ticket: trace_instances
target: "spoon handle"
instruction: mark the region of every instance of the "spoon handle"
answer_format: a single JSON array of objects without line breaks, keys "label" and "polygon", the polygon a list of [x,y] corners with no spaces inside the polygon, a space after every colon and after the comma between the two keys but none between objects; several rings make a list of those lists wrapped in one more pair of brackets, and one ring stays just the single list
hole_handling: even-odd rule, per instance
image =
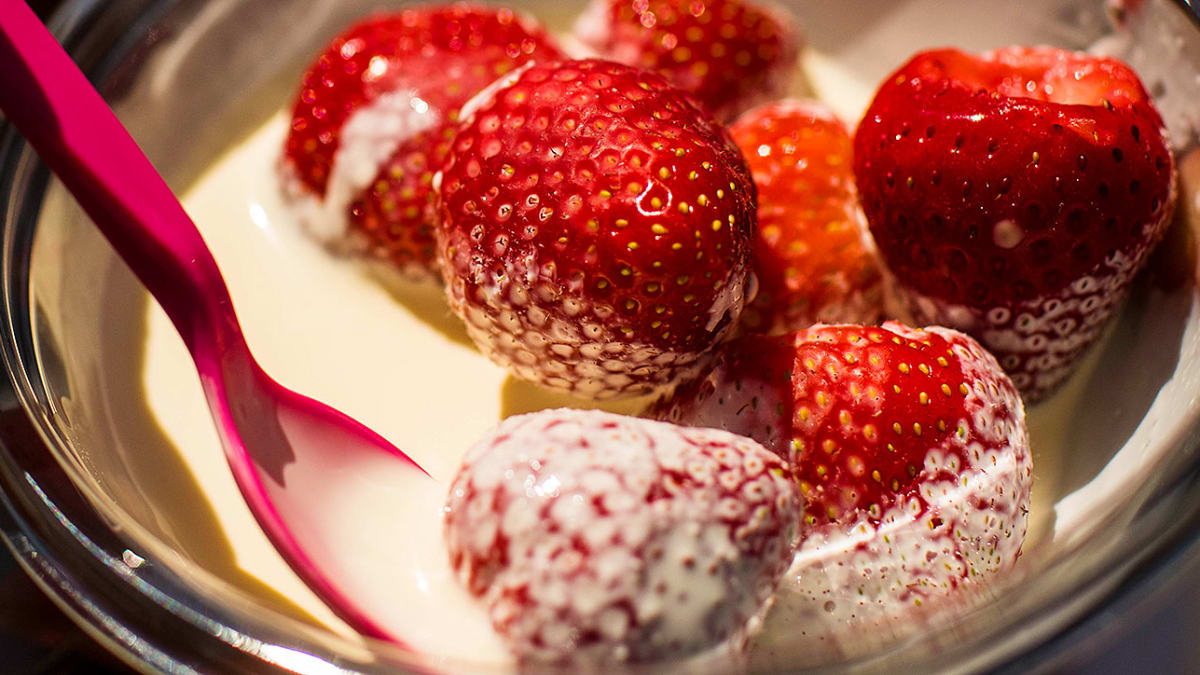
[{"label": "spoon handle", "polygon": [[[196,338],[204,331],[216,336],[217,351],[246,349],[231,303],[229,292],[204,241],[178,200],[91,84],[23,0],[0,0],[0,109],[43,158],[170,317],[195,357],[206,340]],[[204,371],[205,365],[197,357],[197,366]]]}]

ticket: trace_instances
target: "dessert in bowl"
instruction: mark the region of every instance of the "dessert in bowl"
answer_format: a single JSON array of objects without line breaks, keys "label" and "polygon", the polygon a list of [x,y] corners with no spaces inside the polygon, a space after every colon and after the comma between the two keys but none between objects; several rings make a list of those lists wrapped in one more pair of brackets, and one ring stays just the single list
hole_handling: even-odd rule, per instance
[{"label": "dessert in bowl", "polygon": [[[118,106],[155,159],[179,185],[192,184],[183,196],[227,276],[252,347],[272,373],[360,418],[421,460],[434,475],[449,480],[465,450],[504,415],[579,402],[554,397],[512,378],[470,347],[438,294],[411,283],[389,292],[361,269],[329,256],[289,222],[273,173],[287,122],[277,111],[289,104],[300,70],[325,41],[357,15],[348,8],[296,9],[286,46],[264,61],[258,47],[227,32],[255,27],[270,35],[289,19],[215,5],[174,9],[161,23],[180,33],[147,54]],[[127,535],[127,548],[151,564],[135,574],[167,573],[214,599],[231,622],[260,620],[250,608],[288,614],[324,626],[315,632],[278,618],[306,651],[353,650],[362,643],[298,583],[261,536],[229,480],[186,356],[163,317],[158,314],[55,187],[41,213],[30,269],[41,380],[62,448],[62,460],[96,508]],[[1164,290],[1147,282],[1136,288],[1129,308],[1082,368],[1054,398],[1029,410],[1036,475],[1029,533],[1021,564],[993,593],[1005,592],[1005,607],[987,603],[966,617],[968,623],[1035,609],[1036,582],[1049,583],[1072,564],[1081,584],[1088,570],[1111,569],[1098,544],[1175,457],[1170,452],[1190,428],[1190,382],[1184,367],[1192,337],[1190,281]],[[828,38],[849,33],[816,9],[796,12],[814,46],[805,60],[813,88],[853,125],[882,77],[920,48],[949,43],[979,49],[1014,43],[1051,43],[1080,47],[1107,31],[1099,11],[1032,35],[1027,24],[1012,36],[932,25],[919,2],[887,14],[860,40],[896,53],[875,55]],[[954,651],[937,640],[916,644],[900,640],[859,658],[898,660]],[[205,120],[180,133],[184,113],[202,109]],[[248,80],[222,99],[231,72]],[[572,17],[541,13],[550,26],[566,26]],[[214,55],[246,61],[217,68]],[[626,413],[640,409],[641,401],[618,403]],[[980,7],[979,25],[998,10]],[[463,623],[449,620],[446,635]],[[213,89],[188,89],[206,81]],[[175,170],[160,160],[177,158]]]}]

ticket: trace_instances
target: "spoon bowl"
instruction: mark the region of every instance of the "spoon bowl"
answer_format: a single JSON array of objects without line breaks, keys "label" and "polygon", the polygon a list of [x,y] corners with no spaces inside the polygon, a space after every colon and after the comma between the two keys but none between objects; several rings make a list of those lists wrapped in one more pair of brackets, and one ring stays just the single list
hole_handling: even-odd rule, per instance
[{"label": "spoon bowl", "polygon": [[[285,388],[268,376],[253,358],[237,319],[229,292],[212,255],[178,200],[97,92],[22,0],[0,0],[0,109],[43,158],[169,316],[193,358],[231,471],[255,518],[288,564],[341,618],[360,633],[410,646],[409,634],[420,636],[421,607],[408,606],[387,589],[423,578],[429,548],[396,545],[402,532],[395,504],[413,501],[430,509],[440,504],[440,488],[415,461],[376,433],[337,410]],[[346,528],[338,505],[369,500],[366,512],[380,514],[379,528]],[[428,593],[404,593],[404,598],[436,600]]]}]

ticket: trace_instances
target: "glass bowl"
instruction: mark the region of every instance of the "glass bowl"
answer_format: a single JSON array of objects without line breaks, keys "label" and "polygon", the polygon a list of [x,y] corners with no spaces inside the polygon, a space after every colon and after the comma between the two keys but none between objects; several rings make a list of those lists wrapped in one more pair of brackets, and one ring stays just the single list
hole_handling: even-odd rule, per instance
[{"label": "glass bowl", "polygon": [[[467,653],[460,658],[420,663],[395,646],[357,637],[320,605],[269,549],[250,550],[232,531],[227,511],[245,509],[236,493],[220,488],[179,446],[180,430],[162,419],[145,373],[155,366],[154,307],[145,292],[17,135],[8,128],[0,144],[0,189],[4,221],[0,282],[3,304],[0,350],[13,385],[0,395],[0,523],[6,543],[38,584],[88,632],[140,669],[176,672],[480,670]],[[976,50],[1020,43],[1086,48],[1100,39],[1138,68],[1172,124],[1184,181],[1178,224],[1113,327],[1060,394],[1030,411],[1035,458],[1034,512],[1023,558],[977,605],[949,620],[897,635],[846,662],[809,664],[815,669],[958,671],[1029,668],[1076,649],[1090,619],[1200,554],[1200,368],[1200,329],[1193,232],[1200,159],[1191,151],[1200,98],[1200,30],[1186,6],[1162,0],[1120,4],[1075,0],[960,3],[949,16],[935,0],[841,2],[812,0],[794,3],[814,53],[805,65],[817,94],[836,98],[851,123],[878,81],[919,48],[950,45]],[[214,162],[289,104],[301,70],[326,41],[354,18],[380,7],[378,2],[334,0],[256,2],[177,0],[74,0],[54,15],[51,27],[116,109],[143,148],[179,193],[186,193]],[[241,298],[237,281],[232,286],[253,347],[269,329],[285,336],[302,324],[254,316],[262,306]],[[516,4],[556,28],[567,27],[583,3]],[[254,260],[213,241],[221,267],[235,280]],[[205,414],[196,382],[183,382],[178,406]],[[313,369],[338,369],[335,353],[317,352]],[[247,215],[246,241],[271,236]],[[1114,13],[1131,27],[1129,35],[1108,36]],[[389,424],[417,428],[423,418],[415,413]],[[341,405],[338,394],[296,386]],[[786,660],[756,665],[797,669],[802,663]],[[537,395],[525,392],[522,405],[537,406]],[[342,385],[365,374],[346,371]]]}]

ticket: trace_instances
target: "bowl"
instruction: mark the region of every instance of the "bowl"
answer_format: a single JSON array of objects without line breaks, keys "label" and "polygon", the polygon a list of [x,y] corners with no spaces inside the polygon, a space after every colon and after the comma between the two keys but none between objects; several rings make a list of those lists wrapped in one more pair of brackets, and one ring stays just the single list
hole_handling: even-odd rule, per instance
[{"label": "bowl", "polygon": [[[225,468],[194,371],[164,316],[33,153],[9,128],[0,145],[0,194],[5,203],[0,282],[3,304],[0,351],[13,384],[0,398],[3,537],[33,579],[86,630],[140,669],[176,672],[486,670],[467,653],[429,661],[353,633],[292,574],[256,528]],[[1114,5],[1078,0],[962,4],[949,16],[933,1],[841,3],[813,0],[790,7],[806,28],[811,50],[804,64],[809,87],[853,124],[879,81],[918,49],[946,44],[977,50],[1018,43],[1101,49],[1117,53],[1138,68],[1171,125],[1183,182],[1179,221],[1148,272],[1138,281],[1122,313],[1061,392],[1029,410],[1036,476],[1030,529],[1020,564],[953,618],[897,630],[838,662],[786,652],[751,664],[758,668],[956,671],[1030,667],[1077,647],[1089,619],[1200,553],[1200,369],[1200,323],[1194,243],[1200,170],[1193,127],[1200,113],[1200,26],[1185,5],[1159,0]],[[433,474],[451,472],[468,442],[502,416],[564,402],[511,379],[473,352],[435,294],[412,287],[384,287],[359,266],[337,259],[272,220],[273,161],[300,71],[330,37],[380,3],[338,0],[239,2],[75,0],[64,5],[50,23],[193,213],[227,276],[252,349],[283,382],[344,409],[404,446],[430,449]],[[540,3],[517,3],[557,30],[568,27],[583,3]],[[454,429],[436,422],[457,405]],[[469,378],[478,394],[462,395],[461,378]],[[210,167],[238,164],[239,172],[211,173]]]}]

